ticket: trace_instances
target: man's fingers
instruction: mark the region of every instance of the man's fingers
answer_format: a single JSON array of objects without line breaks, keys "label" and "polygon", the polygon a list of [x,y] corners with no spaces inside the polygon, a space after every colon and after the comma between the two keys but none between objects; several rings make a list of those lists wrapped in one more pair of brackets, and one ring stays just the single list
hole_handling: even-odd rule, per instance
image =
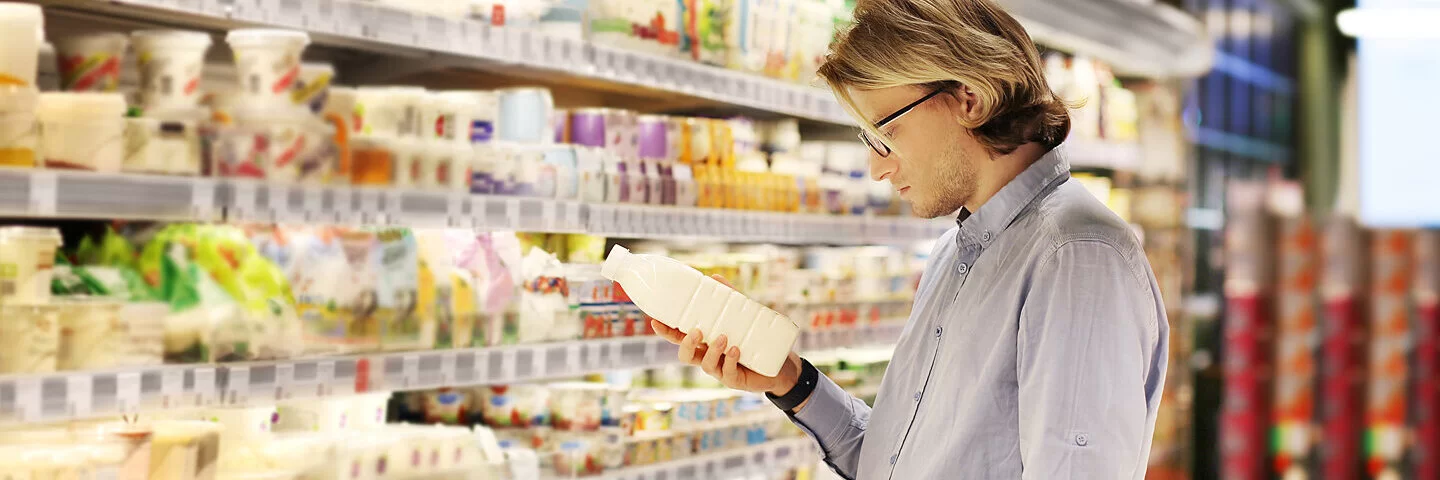
[{"label": "man's fingers", "polygon": [[684,336],[679,343],[678,356],[681,363],[689,365],[697,365],[699,360],[697,353],[697,349],[699,346],[699,339],[702,338],[702,333],[698,330]]},{"label": "man's fingers", "polygon": [[740,370],[738,364],[740,353],[738,347],[733,346],[728,348],[725,354],[722,369],[722,383],[728,386],[739,386],[739,376]]},{"label": "man's fingers", "polygon": [[720,368],[721,358],[728,344],[728,339],[723,334],[713,341],[707,350],[701,363],[702,370],[718,379],[721,373]]},{"label": "man's fingers", "polygon": [[726,279],[726,278],[719,274],[712,274],[712,278],[730,288],[735,289],[734,285]]},{"label": "man's fingers", "polygon": [[656,335],[661,337],[667,341],[674,344],[678,344],[684,339],[685,335],[677,329],[669,327],[658,320],[652,319],[651,324],[652,329],[655,331]]}]

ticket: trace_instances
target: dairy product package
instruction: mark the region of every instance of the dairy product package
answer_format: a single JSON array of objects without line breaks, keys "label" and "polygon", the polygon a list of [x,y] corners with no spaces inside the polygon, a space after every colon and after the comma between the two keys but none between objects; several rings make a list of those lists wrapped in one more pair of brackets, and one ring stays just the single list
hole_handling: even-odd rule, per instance
[{"label": "dairy product package", "polygon": [[519,342],[524,343],[533,343],[551,340],[565,340],[579,338],[579,324],[570,314],[567,296],[568,292],[563,266],[556,257],[538,248],[532,247],[522,263],[522,274],[523,280],[519,311],[520,317]]},{"label": "dairy product package", "polygon": [[730,345],[739,347],[741,354],[739,363],[763,375],[776,376],[799,334],[799,327],[788,318],[740,294],[734,290],[678,261],[660,256],[632,254],[626,248],[616,245],[602,266],[601,275],[619,283],[631,300],[648,315],[680,331],[689,333],[698,329],[704,333],[706,344],[722,334],[727,336]]},{"label": "dairy product package", "polygon": [[296,311],[303,325],[306,351],[311,353],[332,354],[365,350],[363,343],[365,336],[354,330],[353,304],[349,300],[354,298],[356,285],[348,281],[352,277],[351,264],[342,245],[341,232],[327,229],[297,230],[288,232],[289,250],[292,257],[288,272],[296,302]]},{"label": "dairy product package", "polygon": [[447,249],[447,241],[443,230],[418,230],[413,231],[418,253],[417,277],[418,281],[417,290],[418,297],[417,314],[422,320],[421,338],[430,343],[433,348],[450,348],[455,342],[453,333],[456,315],[454,309],[455,268],[453,259]]},{"label": "dairy product package", "polygon": [[15,342],[12,347],[0,350],[0,374],[33,373],[47,373],[56,371],[60,339],[60,327],[57,308],[53,306],[0,305],[0,335]]},{"label": "dairy product package", "polygon": [[343,329],[346,348],[363,351],[378,349],[380,342],[380,310],[378,277],[380,270],[378,247],[375,232],[361,230],[351,230],[340,233],[340,244],[348,266],[348,276],[344,277],[347,285],[340,291],[340,314],[336,328]]}]

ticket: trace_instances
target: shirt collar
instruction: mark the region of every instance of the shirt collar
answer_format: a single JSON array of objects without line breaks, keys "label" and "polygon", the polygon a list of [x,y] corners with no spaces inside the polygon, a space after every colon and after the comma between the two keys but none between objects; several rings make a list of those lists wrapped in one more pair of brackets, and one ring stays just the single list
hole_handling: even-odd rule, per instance
[{"label": "shirt collar", "polygon": [[959,227],[956,239],[958,246],[977,244],[987,246],[1003,231],[1036,199],[1056,185],[1069,178],[1070,167],[1057,148],[1045,154],[1004,186],[974,213],[962,207],[957,222]]}]

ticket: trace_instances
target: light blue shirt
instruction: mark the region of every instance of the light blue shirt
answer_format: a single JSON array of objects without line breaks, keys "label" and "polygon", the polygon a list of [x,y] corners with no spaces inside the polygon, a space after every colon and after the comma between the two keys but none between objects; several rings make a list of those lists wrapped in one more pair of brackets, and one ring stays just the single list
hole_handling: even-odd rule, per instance
[{"label": "light blue shirt", "polygon": [[938,243],[923,274],[912,313],[884,377],[873,409],[822,377],[808,403],[793,419],[821,445],[827,463],[844,477],[855,479],[1144,479],[1168,355],[1168,324],[1156,281],[1138,241],[1128,225],[1070,177],[1068,163],[1054,151],[1027,168],[973,214],[962,211],[958,227],[947,232]]}]

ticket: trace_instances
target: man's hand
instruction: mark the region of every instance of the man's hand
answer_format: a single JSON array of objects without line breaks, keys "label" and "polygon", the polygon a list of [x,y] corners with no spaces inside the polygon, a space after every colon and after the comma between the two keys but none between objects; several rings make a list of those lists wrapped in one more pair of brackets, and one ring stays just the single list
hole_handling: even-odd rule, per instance
[{"label": "man's hand", "polygon": [[[700,366],[704,372],[719,380],[725,386],[734,389],[780,396],[790,391],[798,382],[800,367],[800,357],[792,351],[776,377],[766,377],[738,364],[740,353],[738,346],[732,345],[724,334],[716,338],[708,345],[701,343],[703,332],[696,330],[688,335],[653,319],[650,324],[657,335],[679,346],[678,358],[683,364]],[[728,286],[734,287],[720,275],[713,275],[714,279]]]}]

